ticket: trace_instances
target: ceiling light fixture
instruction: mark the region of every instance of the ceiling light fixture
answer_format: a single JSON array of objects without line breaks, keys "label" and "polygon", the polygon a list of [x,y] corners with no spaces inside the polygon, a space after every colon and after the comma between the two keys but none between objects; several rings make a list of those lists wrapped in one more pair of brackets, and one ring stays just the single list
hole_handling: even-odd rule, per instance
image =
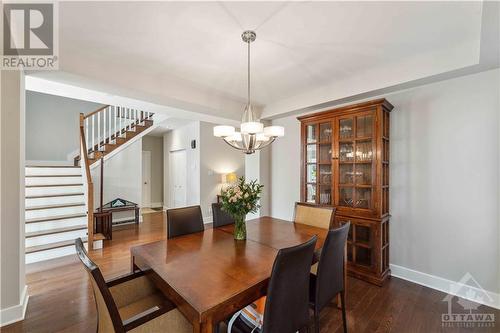
[{"label": "ceiling light fixture", "polygon": [[268,146],[278,137],[284,136],[284,128],[280,126],[269,126],[265,127],[256,117],[250,101],[250,43],[256,40],[256,32],[248,30],[243,32],[241,36],[243,41],[248,44],[248,62],[247,103],[243,115],[240,127],[240,131],[238,131],[232,126],[221,125],[213,127],[213,132],[214,136],[223,138],[224,141],[232,147],[244,152],[246,154],[252,154],[256,151]]}]

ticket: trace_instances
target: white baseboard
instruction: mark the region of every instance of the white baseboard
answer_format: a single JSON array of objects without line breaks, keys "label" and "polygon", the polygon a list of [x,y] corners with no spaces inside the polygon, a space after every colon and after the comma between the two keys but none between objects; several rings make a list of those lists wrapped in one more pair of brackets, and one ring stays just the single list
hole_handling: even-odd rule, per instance
[{"label": "white baseboard", "polygon": [[0,310],[0,327],[5,326],[24,319],[29,298],[27,291],[27,286],[25,286],[21,295],[21,303],[17,305],[7,308]]},{"label": "white baseboard", "polygon": [[[500,294],[490,291],[482,289],[472,277],[471,278],[479,288],[468,284],[465,284],[460,281],[454,281],[422,272],[417,271],[398,265],[390,264],[391,274],[393,276],[443,292],[447,294],[456,296],[495,308],[500,310]],[[481,301],[468,295],[479,296],[483,296]]]},{"label": "white baseboard", "polygon": [[150,204],[150,208],[158,208],[163,207],[163,202],[154,202]]},{"label": "white baseboard", "polygon": [[213,216],[205,216],[207,217],[203,217],[204,224],[208,224],[213,223]]}]

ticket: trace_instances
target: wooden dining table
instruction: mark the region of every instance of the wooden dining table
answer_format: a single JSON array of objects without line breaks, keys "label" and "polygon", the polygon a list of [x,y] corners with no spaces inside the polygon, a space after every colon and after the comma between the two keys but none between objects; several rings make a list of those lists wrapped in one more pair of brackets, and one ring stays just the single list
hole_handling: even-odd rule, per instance
[{"label": "wooden dining table", "polygon": [[270,217],[261,217],[247,222],[247,241],[236,241],[232,238],[233,225],[210,229],[201,232],[133,247],[131,251],[133,269],[145,271],[155,284],[177,307],[193,325],[193,332],[212,333],[217,323],[226,319],[232,314],[266,294],[269,280],[276,255],[280,249],[304,243],[316,234],[317,238],[316,251],[320,251],[328,230],[306,225],[294,223]]}]

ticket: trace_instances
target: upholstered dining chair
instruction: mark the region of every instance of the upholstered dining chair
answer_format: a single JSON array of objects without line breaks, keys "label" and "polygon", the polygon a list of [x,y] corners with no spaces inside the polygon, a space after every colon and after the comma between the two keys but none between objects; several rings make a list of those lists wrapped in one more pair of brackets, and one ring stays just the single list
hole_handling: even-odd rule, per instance
[{"label": "upholstered dining chair", "polygon": [[350,226],[349,222],[340,227],[329,231],[323,246],[320,257],[316,274],[311,274],[310,281],[310,301],[313,309],[315,332],[320,333],[319,320],[319,316],[320,312],[336,295],[340,294],[340,299],[344,333],[347,333],[347,328],[345,302],[345,281],[344,262],[345,248]]},{"label": "upholstered dining chair", "polygon": [[[296,202],[295,204],[294,217],[294,222],[297,223],[317,227],[328,230],[333,228],[336,209],[335,207],[319,206],[313,204]],[[316,274],[318,264],[317,263],[311,266],[311,273]],[[316,255],[316,261],[320,260],[319,259],[319,255]]]},{"label": "upholstered dining chair", "polygon": [[222,210],[222,205],[219,203],[212,203],[213,222],[213,226],[214,228],[227,225],[234,224],[235,222],[231,215],[226,212]]},{"label": "upholstered dining chair", "polygon": [[[292,247],[280,249],[274,262],[266,296],[262,328],[259,332],[266,333],[294,333],[305,329],[308,330],[310,322],[309,305],[309,272],[317,237],[315,236],[308,241],[302,244]],[[228,331],[228,333],[241,332],[247,333],[256,331],[245,322],[239,314],[234,322],[235,330]]]},{"label": "upholstered dining chair", "polygon": [[167,217],[167,235],[168,239],[184,235],[203,231],[204,229],[201,207],[199,205],[193,206],[170,209],[166,211]]},{"label": "upholstered dining chair", "polygon": [[307,203],[297,202],[295,203],[294,218],[294,222],[296,223],[308,225],[325,229],[330,229],[333,227],[336,208],[327,206],[320,206]]},{"label": "upholstered dining chair", "polygon": [[76,252],[89,275],[92,286],[97,307],[98,320],[97,331],[106,333],[111,332],[122,333],[127,332],[142,333],[151,332],[192,333],[193,327],[166,297],[158,290],[154,286],[143,272],[135,272],[117,279],[105,281],[99,268],[88,256],[81,238],[77,238],[75,242]]}]

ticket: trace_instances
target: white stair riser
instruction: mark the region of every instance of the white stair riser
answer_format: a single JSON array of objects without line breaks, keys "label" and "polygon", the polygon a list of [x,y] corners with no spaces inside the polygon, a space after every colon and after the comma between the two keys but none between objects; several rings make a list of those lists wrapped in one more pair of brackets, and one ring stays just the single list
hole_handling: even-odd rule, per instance
[{"label": "white stair riser", "polygon": [[26,198],[25,202],[25,206],[28,207],[32,206],[53,205],[57,204],[76,203],[80,203],[85,201],[84,195],[76,195],[72,196],[53,197],[31,198]]},{"label": "white stair riser", "polygon": [[25,169],[25,173],[27,176],[38,175],[81,175],[81,168],[56,168],[46,167],[40,168],[26,167]]},{"label": "white stair riser", "polygon": [[75,245],[53,249],[42,251],[26,254],[25,259],[27,264],[50,259],[56,258],[68,255],[76,255]]},{"label": "white stair riser", "polygon": [[63,215],[73,214],[86,213],[86,206],[74,206],[72,207],[65,207],[45,209],[33,210],[27,210],[25,213],[25,219],[41,218],[45,218]]},{"label": "white stair riser", "polygon": [[87,233],[87,229],[81,229],[83,230],[78,230],[58,233],[54,234],[39,236],[27,238],[25,240],[25,246],[28,247],[53,243],[70,240],[73,240],[79,237],[86,237]]},{"label": "white stair riser", "polygon": [[32,232],[41,231],[45,231],[58,228],[74,226],[87,226],[87,216],[83,217],[75,218],[58,220],[39,222],[35,223],[31,223],[25,224],[25,233]]},{"label": "white stair riser", "polygon": [[80,176],[76,177],[27,177],[26,180],[26,185],[50,185],[71,184],[81,184],[82,182],[82,178],[83,177]]},{"label": "white stair riser", "polygon": [[42,195],[57,194],[66,194],[79,193],[83,193],[83,186],[79,185],[77,186],[65,186],[57,187],[59,186],[51,187],[42,187],[26,188],[26,196]]}]

